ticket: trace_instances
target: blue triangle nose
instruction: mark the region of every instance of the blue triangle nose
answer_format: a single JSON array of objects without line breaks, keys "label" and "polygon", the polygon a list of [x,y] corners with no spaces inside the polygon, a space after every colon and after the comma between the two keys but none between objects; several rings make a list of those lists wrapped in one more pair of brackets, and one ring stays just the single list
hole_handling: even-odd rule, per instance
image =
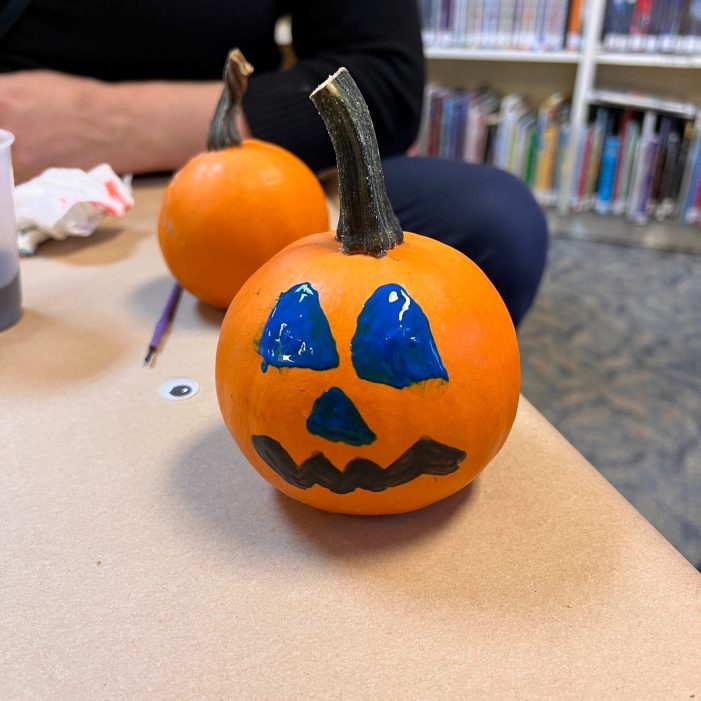
[{"label": "blue triangle nose", "polygon": [[369,445],[376,440],[376,436],[369,428],[352,402],[339,387],[331,387],[315,400],[311,413],[307,420],[307,429],[313,434],[334,442],[341,442],[355,446]]}]

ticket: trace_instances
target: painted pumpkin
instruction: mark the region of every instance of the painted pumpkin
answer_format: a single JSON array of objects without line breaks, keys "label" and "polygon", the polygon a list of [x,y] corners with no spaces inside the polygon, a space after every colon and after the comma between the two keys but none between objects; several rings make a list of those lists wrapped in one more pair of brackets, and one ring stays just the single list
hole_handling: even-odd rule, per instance
[{"label": "painted pumpkin", "polygon": [[306,235],[328,229],[328,214],[323,190],[315,175],[299,158],[279,146],[254,139],[241,140],[236,124],[251,67],[237,49],[229,55],[225,76],[225,88],[212,121],[208,143],[209,151],[197,155],[175,174],[165,191],[159,218],[159,242],[165,261],[176,280],[197,298],[215,307],[227,308],[238,289],[257,268],[292,241]]},{"label": "painted pumpkin", "polygon": [[245,283],[231,304],[223,322],[216,356],[216,386],[223,419],[245,456],[263,477],[285,494],[320,509],[356,514],[386,514],[412,511],[453,494],[471,481],[500,450],[513,424],[519,396],[519,356],[515,332],[508,311],[493,285],[473,262],[453,248],[426,237],[402,231],[387,199],[375,136],[366,106],[351,76],[342,68],[311,95],[325,121],[336,150],[340,190],[340,219],[337,231],[305,237],[277,254]]}]

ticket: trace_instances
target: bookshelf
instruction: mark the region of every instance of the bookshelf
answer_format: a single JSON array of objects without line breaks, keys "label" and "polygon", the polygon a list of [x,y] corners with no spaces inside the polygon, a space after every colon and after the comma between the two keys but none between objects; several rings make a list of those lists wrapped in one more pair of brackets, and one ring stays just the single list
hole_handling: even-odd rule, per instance
[{"label": "bookshelf", "polygon": [[[540,104],[547,94],[559,91],[571,97],[569,120],[570,134],[580,134],[587,123],[592,105],[603,104],[616,105],[616,99],[605,89],[612,86],[619,91],[628,90],[659,95],[665,104],[645,102],[638,104],[632,98],[623,102],[619,100],[619,106],[643,110],[657,110],[691,120],[701,104],[701,39],[693,46],[695,53],[632,52],[618,49],[613,51],[602,38],[607,18],[607,0],[584,0],[586,15],[582,33],[575,50],[516,50],[512,48],[481,48],[456,46],[449,36],[436,32],[425,33],[425,44],[429,81],[467,88],[475,88],[475,77],[504,94],[518,91],[533,104]],[[619,217],[585,213],[572,216],[570,196],[578,140],[570,139],[565,149],[556,207],[549,209],[550,224],[562,234],[584,239],[587,229],[592,232],[591,238],[619,243],[636,243],[657,248],[701,251],[701,237],[697,228],[653,221],[644,227]],[[454,0],[459,11],[463,0]],[[684,100],[674,99],[675,94],[684,96]]]}]

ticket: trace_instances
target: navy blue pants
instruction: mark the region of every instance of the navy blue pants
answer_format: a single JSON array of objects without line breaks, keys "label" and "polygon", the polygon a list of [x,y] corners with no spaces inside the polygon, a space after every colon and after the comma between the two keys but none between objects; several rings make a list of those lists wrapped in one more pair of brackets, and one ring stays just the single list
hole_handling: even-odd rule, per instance
[{"label": "navy blue pants", "polygon": [[388,194],[403,229],[435,238],[463,252],[483,270],[502,296],[516,327],[520,322],[533,302],[545,265],[548,240],[547,224],[542,210],[527,187],[516,177],[494,167],[433,158],[414,158],[399,156],[383,160],[383,166]]}]

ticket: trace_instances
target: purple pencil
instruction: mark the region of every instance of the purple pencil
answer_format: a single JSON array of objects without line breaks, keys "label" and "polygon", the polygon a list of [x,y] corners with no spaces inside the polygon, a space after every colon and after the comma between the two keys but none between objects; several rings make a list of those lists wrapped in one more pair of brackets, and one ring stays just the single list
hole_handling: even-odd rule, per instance
[{"label": "purple pencil", "polygon": [[154,328],[153,334],[144,361],[144,365],[148,365],[158,349],[158,346],[173,317],[182,292],[180,285],[176,282],[173,286],[165,306]]}]

